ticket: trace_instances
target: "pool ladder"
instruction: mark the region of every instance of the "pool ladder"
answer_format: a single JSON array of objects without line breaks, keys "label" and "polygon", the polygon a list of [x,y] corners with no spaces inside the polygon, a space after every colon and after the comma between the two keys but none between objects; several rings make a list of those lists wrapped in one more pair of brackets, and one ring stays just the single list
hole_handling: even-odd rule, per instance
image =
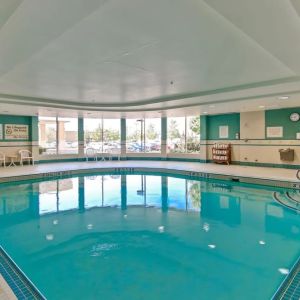
[{"label": "pool ladder", "polygon": [[289,191],[284,193],[275,192],[273,193],[273,197],[277,202],[290,209],[295,211],[300,212],[300,191],[296,191],[290,192]]},{"label": "pool ladder", "polygon": [[296,176],[299,181],[300,179],[300,168],[298,171],[297,169]]}]

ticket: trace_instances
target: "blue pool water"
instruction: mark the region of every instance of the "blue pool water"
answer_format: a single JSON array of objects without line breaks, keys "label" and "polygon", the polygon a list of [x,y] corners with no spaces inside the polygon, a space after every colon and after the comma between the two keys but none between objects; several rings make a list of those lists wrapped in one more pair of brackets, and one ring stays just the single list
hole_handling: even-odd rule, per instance
[{"label": "blue pool water", "polygon": [[[0,185],[0,244],[44,295],[49,299],[149,299],[153,300],[200,299],[269,299],[285,277],[279,270],[291,268],[300,253],[300,216],[273,200],[274,189],[256,186],[245,186],[229,183],[150,175],[94,175],[53,180]],[[285,191],[277,189],[280,195]]]}]

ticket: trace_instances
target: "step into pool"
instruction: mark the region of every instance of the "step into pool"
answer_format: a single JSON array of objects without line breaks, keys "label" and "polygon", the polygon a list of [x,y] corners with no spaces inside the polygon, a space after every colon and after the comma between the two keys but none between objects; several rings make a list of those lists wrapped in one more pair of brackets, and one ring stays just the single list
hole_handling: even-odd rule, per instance
[{"label": "step into pool", "polygon": [[43,295],[48,299],[149,299],[153,300],[200,299],[270,299],[274,294],[300,255],[300,220],[298,212],[283,205],[274,199],[274,193],[280,199],[285,199],[287,194],[300,200],[300,191],[227,182],[168,176],[161,174],[146,175],[140,174],[92,174],[92,175],[4,184],[0,185],[0,245]]}]

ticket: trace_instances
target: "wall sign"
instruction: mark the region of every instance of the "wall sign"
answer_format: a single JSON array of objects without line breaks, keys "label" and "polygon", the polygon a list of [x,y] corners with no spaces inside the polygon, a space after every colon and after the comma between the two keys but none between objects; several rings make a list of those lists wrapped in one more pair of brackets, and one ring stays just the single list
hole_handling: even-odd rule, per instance
[{"label": "wall sign", "polygon": [[224,139],[228,138],[229,133],[228,132],[228,126],[219,126],[219,138],[223,138]]},{"label": "wall sign", "polygon": [[270,138],[282,138],[283,136],[283,127],[267,127],[267,137]]},{"label": "wall sign", "polygon": [[28,140],[29,138],[29,127],[28,125],[10,124],[5,124],[5,139],[10,140]]}]

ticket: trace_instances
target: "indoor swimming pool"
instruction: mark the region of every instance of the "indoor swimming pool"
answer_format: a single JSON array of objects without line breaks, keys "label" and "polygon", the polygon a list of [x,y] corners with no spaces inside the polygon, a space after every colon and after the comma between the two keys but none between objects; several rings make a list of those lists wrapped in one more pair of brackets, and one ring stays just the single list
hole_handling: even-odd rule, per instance
[{"label": "indoor swimming pool", "polygon": [[[29,181],[0,185],[0,244],[22,270],[47,299],[164,299],[270,299],[300,255],[300,222],[298,213],[276,202],[274,192],[280,200],[285,198],[287,190],[255,185],[246,185],[230,182],[168,176],[161,174],[101,174],[54,179]],[[290,190],[289,195],[300,198],[299,191]]]}]

